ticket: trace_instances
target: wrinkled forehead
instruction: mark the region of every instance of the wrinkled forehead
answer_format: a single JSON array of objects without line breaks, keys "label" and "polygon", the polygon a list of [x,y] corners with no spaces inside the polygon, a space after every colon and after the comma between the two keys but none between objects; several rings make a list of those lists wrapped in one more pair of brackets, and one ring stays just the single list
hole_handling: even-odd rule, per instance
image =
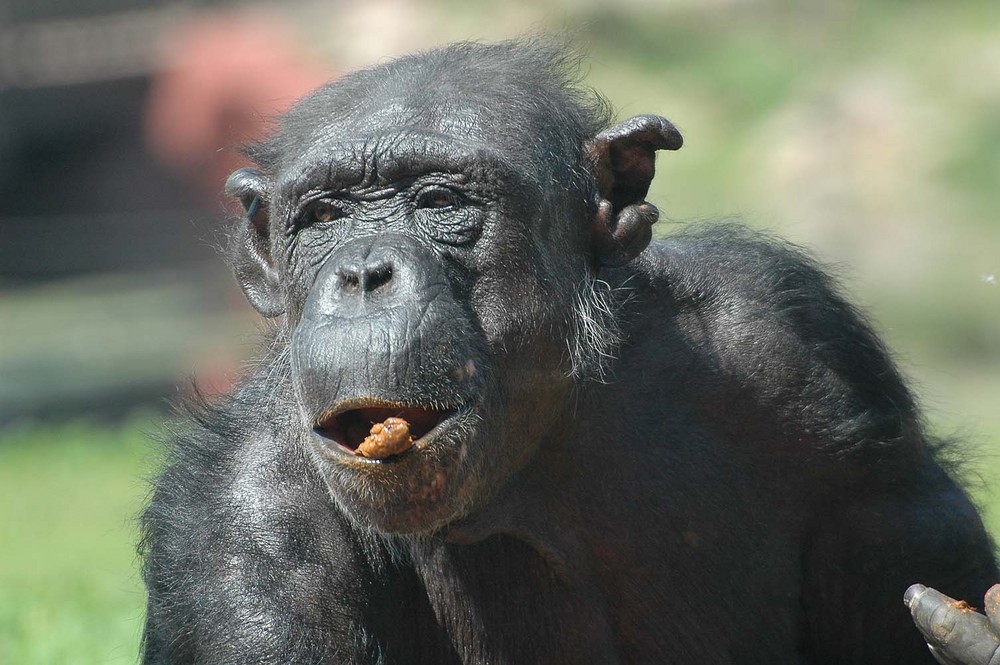
[{"label": "wrinkled forehead", "polygon": [[401,98],[365,104],[358,104],[346,109],[338,109],[326,115],[316,127],[306,143],[307,150],[320,150],[339,144],[391,144],[392,140],[404,141],[409,137],[437,137],[437,143],[453,142],[457,146],[481,146],[495,143],[497,128],[489,126],[484,111],[469,104],[430,104],[415,100]]},{"label": "wrinkled forehead", "polygon": [[349,104],[329,104],[326,109],[312,108],[309,114],[316,125],[304,136],[299,137],[297,149],[285,161],[279,189],[297,189],[295,181],[316,183],[325,172],[327,180],[355,184],[369,179],[387,182],[411,170],[415,172],[432,169],[457,172],[484,169],[498,173],[525,170],[525,158],[532,149],[530,145],[523,145],[523,127],[473,99],[449,99],[441,94],[430,100],[425,94]]},{"label": "wrinkled forehead", "polygon": [[480,182],[504,180],[523,182],[523,172],[521,168],[488,144],[469,137],[447,134],[414,126],[400,126],[389,123],[369,133],[343,135],[338,132],[317,138],[281,175],[277,183],[279,194],[295,196],[316,188],[337,189],[361,186],[365,188],[390,186],[429,173],[450,173]]}]

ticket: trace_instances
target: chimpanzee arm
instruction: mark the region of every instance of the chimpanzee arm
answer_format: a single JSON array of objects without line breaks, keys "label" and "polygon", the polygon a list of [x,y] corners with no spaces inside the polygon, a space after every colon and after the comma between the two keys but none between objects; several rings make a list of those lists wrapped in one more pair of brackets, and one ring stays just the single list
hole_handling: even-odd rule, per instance
[{"label": "chimpanzee arm", "polygon": [[[307,461],[292,444],[266,436],[275,425],[261,425],[259,414],[235,413],[215,409],[173,442],[173,457],[158,480],[153,500],[143,518],[144,574],[149,592],[143,651],[144,663],[244,663],[249,653],[257,663],[383,663],[418,662],[425,655],[437,662],[450,662],[447,654],[439,654],[433,628],[422,625],[431,612],[414,575],[392,556],[384,540],[357,532],[334,504]],[[261,434],[247,435],[238,415],[252,421]]]},{"label": "chimpanzee arm", "polygon": [[986,594],[984,605],[985,615],[978,613],[966,603],[955,600],[931,588],[915,583],[906,591],[904,602],[909,608],[915,623],[924,637],[932,654],[942,665],[1000,665],[1000,584],[993,586]]}]

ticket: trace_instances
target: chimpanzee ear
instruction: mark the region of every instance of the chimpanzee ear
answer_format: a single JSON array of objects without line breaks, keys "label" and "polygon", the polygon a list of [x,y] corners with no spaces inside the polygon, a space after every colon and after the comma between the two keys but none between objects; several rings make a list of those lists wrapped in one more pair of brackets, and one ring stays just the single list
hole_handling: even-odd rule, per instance
[{"label": "chimpanzee ear", "polygon": [[593,229],[597,255],[602,265],[613,266],[622,265],[637,256],[649,243],[652,237],[651,225],[658,219],[658,210],[645,199],[655,171],[655,150],[678,150],[684,140],[675,126],[663,117],[652,115],[641,115],[629,119],[600,133],[587,144],[586,151],[595,171],[599,194]]},{"label": "chimpanzee ear", "polygon": [[240,224],[230,250],[235,276],[252,306],[264,317],[276,317],[285,311],[278,287],[278,274],[273,264],[270,249],[269,224],[269,206],[267,180],[263,173],[255,169],[243,168],[232,173],[228,179],[225,188],[227,194],[239,199],[246,213]]}]

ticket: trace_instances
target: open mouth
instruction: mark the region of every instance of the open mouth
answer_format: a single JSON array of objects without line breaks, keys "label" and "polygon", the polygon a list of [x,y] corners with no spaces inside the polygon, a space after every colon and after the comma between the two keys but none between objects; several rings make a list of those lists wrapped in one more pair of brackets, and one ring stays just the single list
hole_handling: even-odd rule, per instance
[{"label": "open mouth", "polygon": [[331,410],[320,416],[315,423],[313,429],[320,436],[336,444],[340,450],[359,456],[376,459],[383,459],[405,453],[454,412],[453,410],[383,404],[341,411]]}]

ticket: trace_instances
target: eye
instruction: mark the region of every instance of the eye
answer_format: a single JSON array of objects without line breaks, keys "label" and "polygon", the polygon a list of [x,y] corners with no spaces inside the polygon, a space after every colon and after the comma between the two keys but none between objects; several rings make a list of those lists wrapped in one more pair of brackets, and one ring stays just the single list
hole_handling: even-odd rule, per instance
[{"label": "eye", "polygon": [[416,200],[416,207],[419,209],[447,209],[459,207],[461,200],[459,195],[452,190],[442,187],[436,186],[425,188],[418,193]]},{"label": "eye", "polygon": [[320,200],[311,204],[306,212],[305,218],[306,224],[323,224],[332,222],[344,216],[344,211],[330,201]]}]

